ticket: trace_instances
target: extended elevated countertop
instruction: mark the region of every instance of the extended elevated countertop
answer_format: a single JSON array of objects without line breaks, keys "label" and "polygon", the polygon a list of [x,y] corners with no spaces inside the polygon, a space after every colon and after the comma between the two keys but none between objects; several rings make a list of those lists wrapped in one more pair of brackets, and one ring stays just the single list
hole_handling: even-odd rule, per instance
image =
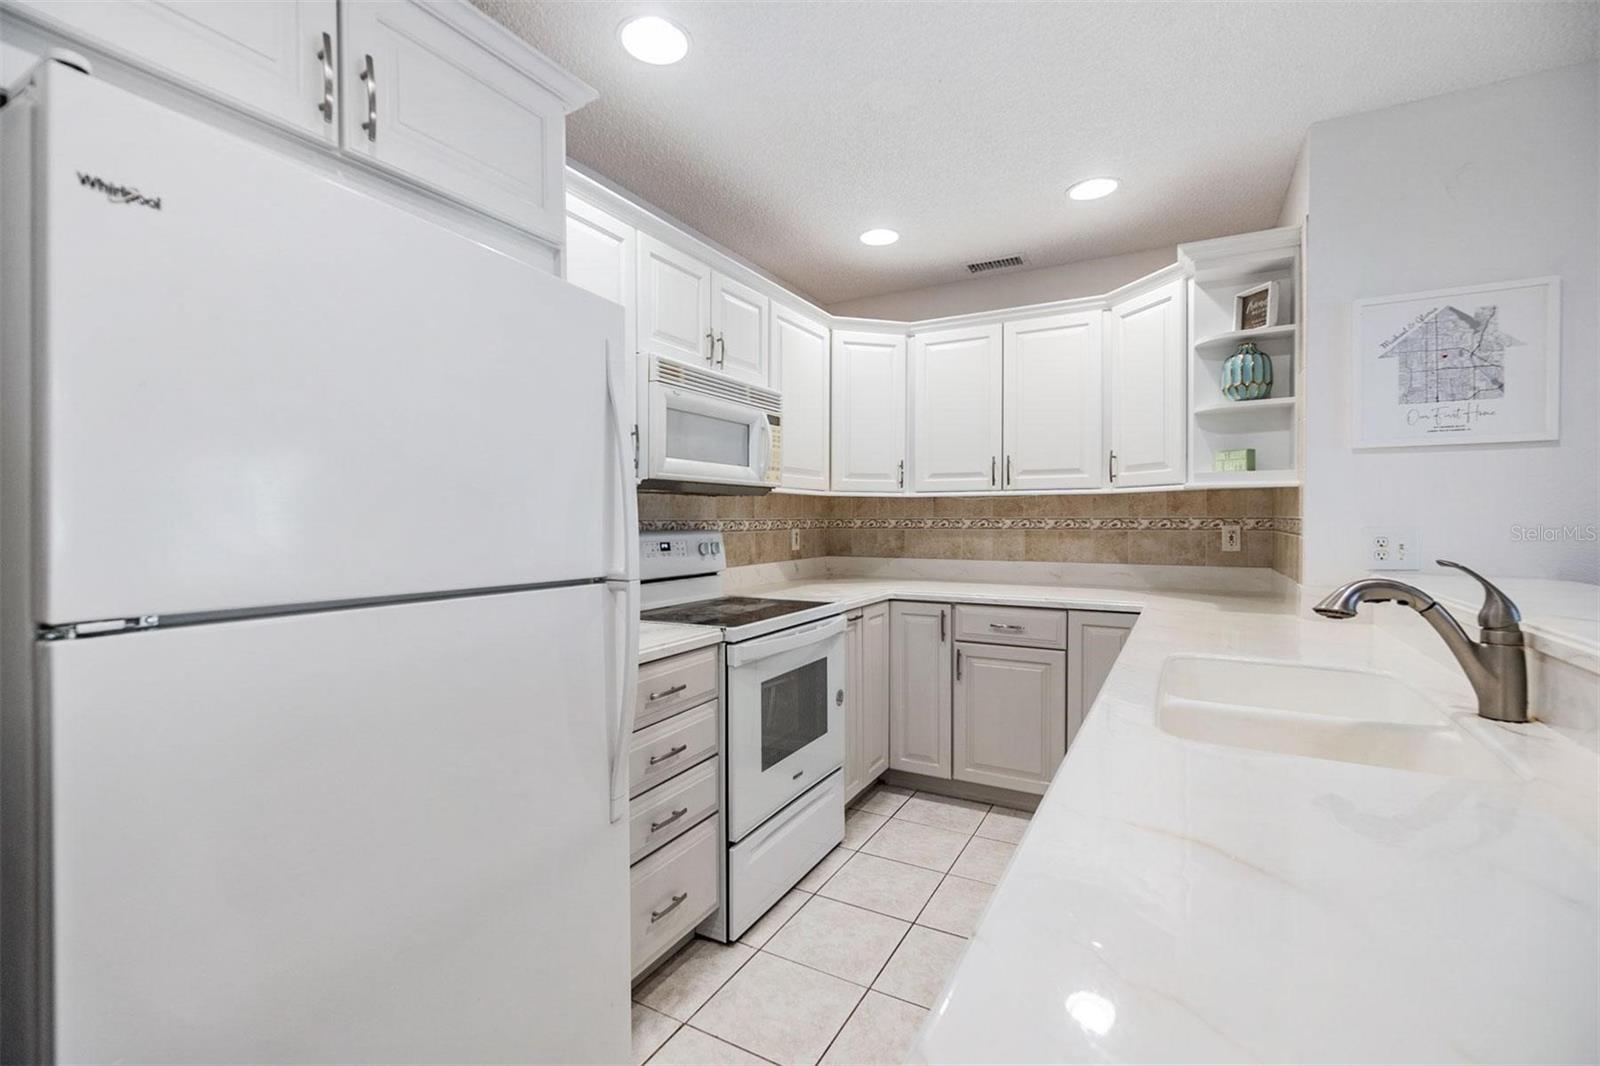
[{"label": "extended elevated countertop", "polygon": [[[847,610],[889,598],[1141,611],[1135,628],[1032,821],[967,950],[921,1032],[913,1059],[926,1062],[1367,1061],[1594,1061],[1600,1052],[1600,960],[1597,956],[1597,763],[1593,753],[1543,725],[1500,725],[1479,720],[1466,678],[1368,623],[1323,621],[1279,596],[1140,591],[889,578],[794,581],[748,590],[750,594],[834,600]],[[1433,698],[1512,769],[1504,780],[1472,780],[1222,746],[1173,736],[1156,724],[1162,664],[1173,653],[1243,657],[1390,672]]]}]

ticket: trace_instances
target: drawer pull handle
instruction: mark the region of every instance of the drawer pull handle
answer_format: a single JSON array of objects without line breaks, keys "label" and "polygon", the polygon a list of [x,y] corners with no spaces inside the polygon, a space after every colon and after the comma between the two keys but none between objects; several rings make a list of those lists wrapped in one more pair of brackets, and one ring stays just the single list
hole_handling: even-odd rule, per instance
[{"label": "drawer pull handle", "polygon": [[686,751],[688,746],[685,744],[680,744],[672,748],[663,754],[649,757],[649,765],[653,766],[679,755]]},{"label": "drawer pull handle", "polygon": [[687,683],[681,683],[663,690],[650,692],[646,701],[653,701],[677,694],[687,689]]},{"label": "drawer pull handle", "polygon": [[688,806],[673,811],[671,815],[665,819],[659,822],[652,822],[650,831],[654,833],[674,823],[686,815],[689,810]]},{"label": "drawer pull handle", "polygon": [[658,911],[652,910],[651,915],[651,923],[653,924],[674,911],[688,898],[688,892],[672,895],[670,904]]},{"label": "drawer pull handle", "polygon": [[366,131],[369,142],[375,142],[378,130],[378,108],[376,79],[373,57],[367,53],[363,70],[359,76],[366,88],[368,121],[362,122],[360,128]]},{"label": "drawer pull handle", "polygon": [[331,35],[325,31],[321,35],[321,47],[316,56],[321,62],[323,78],[323,88],[322,101],[317,108],[324,118],[325,123],[332,123],[334,116],[334,103],[335,81],[334,54]]},{"label": "drawer pull handle", "polygon": [[1020,632],[1025,630],[1026,626],[1018,624],[1009,624],[995,623],[992,622],[988,624],[991,629],[999,631],[1013,631]]}]

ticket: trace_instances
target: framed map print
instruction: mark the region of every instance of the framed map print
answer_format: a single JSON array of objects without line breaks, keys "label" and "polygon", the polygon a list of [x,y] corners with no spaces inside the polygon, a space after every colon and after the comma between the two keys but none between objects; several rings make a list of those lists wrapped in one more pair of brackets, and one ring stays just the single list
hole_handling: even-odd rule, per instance
[{"label": "framed map print", "polygon": [[1549,277],[1360,300],[1355,303],[1354,447],[1359,448],[1430,446],[1555,440],[1559,434],[1559,277]]}]

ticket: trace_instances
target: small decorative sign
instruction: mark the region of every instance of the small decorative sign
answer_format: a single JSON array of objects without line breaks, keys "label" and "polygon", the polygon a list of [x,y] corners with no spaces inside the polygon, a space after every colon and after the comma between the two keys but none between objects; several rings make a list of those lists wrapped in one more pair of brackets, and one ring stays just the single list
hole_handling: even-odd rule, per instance
[{"label": "small decorative sign", "polygon": [[1277,281],[1269,281],[1238,293],[1235,298],[1235,330],[1257,329],[1279,324],[1279,286]]},{"label": "small decorative sign", "polygon": [[1355,310],[1354,446],[1358,448],[1433,446],[1554,440],[1559,437],[1559,277],[1547,277],[1356,301]]},{"label": "small decorative sign", "polygon": [[1220,450],[1213,454],[1213,472],[1239,472],[1254,471],[1256,467],[1256,453],[1254,448]]}]

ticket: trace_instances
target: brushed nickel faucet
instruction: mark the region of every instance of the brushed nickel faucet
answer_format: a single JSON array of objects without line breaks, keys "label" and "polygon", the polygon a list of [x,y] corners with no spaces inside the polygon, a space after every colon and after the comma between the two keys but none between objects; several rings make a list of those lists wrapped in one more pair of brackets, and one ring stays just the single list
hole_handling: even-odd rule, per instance
[{"label": "brushed nickel faucet", "polygon": [[1478,715],[1493,721],[1527,723],[1527,672],[1524,643],[1518,608],[1502,591],[1478,573],[1461,564],[1440,559],[1437,564],[1460,570],[1477,580],[1484,588],[1486,598],[1479,612],[1480,639],[1475,643],[1449,611],[1423,591],[1405,583],[1381,578],[1369,578],[1350,582],[1328,595],[1314,609],[1317,614],[1334,619],[1354,618],[1361,603],[1395,602],[1415,609],[1439,634],[1465,672],[1478,699]]}]

